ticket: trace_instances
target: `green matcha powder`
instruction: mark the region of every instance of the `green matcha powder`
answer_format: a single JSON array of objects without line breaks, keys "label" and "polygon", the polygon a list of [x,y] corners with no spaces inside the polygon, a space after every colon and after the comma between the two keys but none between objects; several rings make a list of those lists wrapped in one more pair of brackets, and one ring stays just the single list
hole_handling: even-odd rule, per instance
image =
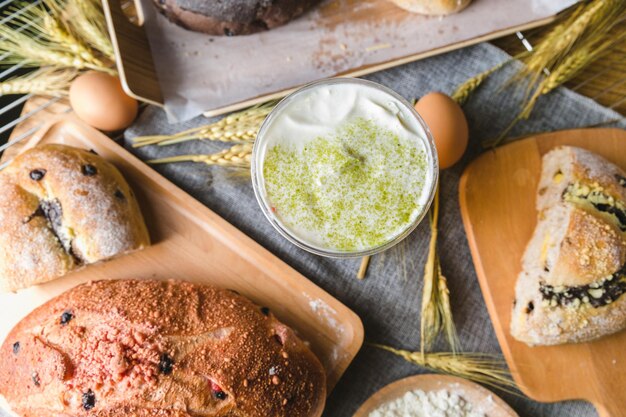
[{"label": "green matcha powder", "polygon": [[427,158],[417,139],[403,138],[369,120],[358,118],[341,127],[331,137],[316,137],[300,149],[294,146],[276,145],[267,150],[263,171],[267,194],[273,210],[287,228],[302,240],[330,249],[345,251],[365,250],[385,244],[404,231],[415,219],[420,211],[420,201],[426,177]]}]

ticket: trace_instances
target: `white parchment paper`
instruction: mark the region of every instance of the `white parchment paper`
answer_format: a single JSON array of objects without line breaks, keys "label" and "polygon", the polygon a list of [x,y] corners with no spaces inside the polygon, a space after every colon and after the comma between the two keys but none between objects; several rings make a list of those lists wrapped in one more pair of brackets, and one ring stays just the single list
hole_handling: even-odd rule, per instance
[{"label": "white parchment paper", "polygon": [[553,15],[577,0],[476,0],[461,13],[444,17],[430,17],[402,12],[385,0],[328,0],[305,15],[282,27],[254,35],[230,37],[215,37],[188,31],[170,22],[156,10],[151,0],[141,0],[145,21],[145,27],[170,121],[183,121],[207,111],[297,86],[317,79],[343,74],[354,68],[371,66],[480,37],[500,30],[538,20]]}]

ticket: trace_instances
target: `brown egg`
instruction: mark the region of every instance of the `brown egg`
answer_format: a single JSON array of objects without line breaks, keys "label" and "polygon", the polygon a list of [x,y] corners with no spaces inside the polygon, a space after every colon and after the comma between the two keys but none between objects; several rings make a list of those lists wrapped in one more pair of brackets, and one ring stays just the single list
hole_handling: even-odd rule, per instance
[{"label": "brown egg", "polygon": [[137,116],[138,104],[136,100],[128,96],[123,90],[119,78],[101,72],[91,71],[77,77],[72,83],[69,94],[71,106],[78,117],[88,124],[98,129],[106,131],[114,131],[123,129],[129,126]]},{"label": "brown egg", "polygon": [[436,92],[432,92],[420,98],[415,105],[415,109],[429,127],[434,139],[439,159],[439,164],[441,169],[445,169],[453,165],[460,160],[466,150],[468,142],[468,125],[464,114],[460,106],[448,96],[444,94]]}]

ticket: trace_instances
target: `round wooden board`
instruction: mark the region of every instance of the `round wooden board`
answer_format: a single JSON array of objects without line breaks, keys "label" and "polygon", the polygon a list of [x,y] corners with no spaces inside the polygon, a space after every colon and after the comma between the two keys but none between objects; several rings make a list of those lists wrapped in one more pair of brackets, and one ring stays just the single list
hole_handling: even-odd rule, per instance
[{"label": "round wooden board", "polygon": [[399,380],[384,387],[369,398],[357,411],[353,417],[368,417],[371,412],[383,404],[398,398],[410,391],[419,389],[425,392],[433,391],[446,390],[457,393],[467,401],[475,405],[475,408],[481,411],[488,417],[518,417],[514,410],[509,407],[503,400],[487,389],[477,384],[461,378],[434,374],[428,374],[424,375],[417,375]]}]

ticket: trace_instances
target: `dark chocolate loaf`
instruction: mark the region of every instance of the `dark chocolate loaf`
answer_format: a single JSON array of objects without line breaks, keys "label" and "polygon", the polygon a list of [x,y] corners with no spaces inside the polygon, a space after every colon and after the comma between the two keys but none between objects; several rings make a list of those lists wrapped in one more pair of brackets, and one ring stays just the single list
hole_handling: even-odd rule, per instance
[{"label": "dark chocolate loaf", "polygon": [[321,0],[154,0],[156,7],[172,21],[188,29],[213,35],[222,35],[229,36],[249,34],[270,29],[282,25],[300,15]]}]

